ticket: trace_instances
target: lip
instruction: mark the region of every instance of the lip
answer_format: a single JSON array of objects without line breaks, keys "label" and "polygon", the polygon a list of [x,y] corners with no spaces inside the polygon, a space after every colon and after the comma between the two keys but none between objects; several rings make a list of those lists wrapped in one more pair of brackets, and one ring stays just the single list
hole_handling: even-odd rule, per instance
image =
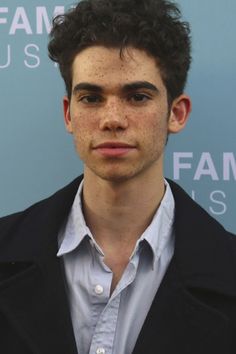
[{"label": "lip", "polygon": [[129,152],[134,150],[136,146],[121,142],[105,142],[95,146],[93,149],[94,150],[105,157],[116,157],[128,154]]}]

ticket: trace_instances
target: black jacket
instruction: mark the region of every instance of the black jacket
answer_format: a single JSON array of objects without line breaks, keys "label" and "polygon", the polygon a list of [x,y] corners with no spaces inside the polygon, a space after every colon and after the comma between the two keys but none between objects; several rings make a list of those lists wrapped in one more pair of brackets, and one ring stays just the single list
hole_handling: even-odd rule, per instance
[{"label": "black jacket", "polygon": [[[236,354],[236,239],[200,207],[175,183],[170,182],[176,205],[175,218],[175,253],[151,307],[137,341],[133,354]],[[58,248],[57,241],[58,231],[70,211],[80,180],[79,178],[51,197],[34,205],[25,211],[0,219],[0,352],[4,354],[77,354],[66,291],[62,261],[56,255]]]}]

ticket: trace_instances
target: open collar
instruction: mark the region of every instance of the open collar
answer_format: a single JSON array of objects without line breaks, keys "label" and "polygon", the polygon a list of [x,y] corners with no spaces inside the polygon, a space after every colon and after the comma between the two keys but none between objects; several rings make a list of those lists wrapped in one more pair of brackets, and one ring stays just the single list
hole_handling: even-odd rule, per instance
[{"label": "open collar", "polygon": [[[182,190],[182,188],[168,179],[175,201],[175,219],[174,223],[175,241],[175,248],[174,257],[183,281],[187,283],[192,283],[212,288],[219,291],[224,291],[235,294],[236,290],[236,280],[235,269],[231,266],[235,262],[229,239],[225,230],[216,220],[212,218]],[[0,263],[3,262],[31,261],[41,264],[48,256],[56,254],[58,249],[57,237],[62,224],[67,217],[70,211],[77,191],[83,176],[80,176],[71,183],[47,199],[36,204],[27,210],[15,216],[16,220],[10,230],[5,226],[5,236],[3,231],[1,237]],[[8,238],[7,242],[4,242],[4,237]],[[7,218],[12,218],[7,216],[5,223],[7,224]],[[17,237],[13,235],[16,233]]]}]

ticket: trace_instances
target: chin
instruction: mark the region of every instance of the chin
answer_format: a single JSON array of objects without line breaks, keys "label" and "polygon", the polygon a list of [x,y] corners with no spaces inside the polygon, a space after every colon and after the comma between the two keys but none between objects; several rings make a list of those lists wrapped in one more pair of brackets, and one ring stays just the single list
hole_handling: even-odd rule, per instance
[{"label": "chin", "polygon": [[130,180],[134,178],[138,175],[141,174],[141,171],[130,170],[128,171],[124,171],[112,169],[113,170],[105,171],[106,170],[100,171],[102,170],[98,171],[92,170],[93,174],[102,179],[111,183],[122,183]]}]

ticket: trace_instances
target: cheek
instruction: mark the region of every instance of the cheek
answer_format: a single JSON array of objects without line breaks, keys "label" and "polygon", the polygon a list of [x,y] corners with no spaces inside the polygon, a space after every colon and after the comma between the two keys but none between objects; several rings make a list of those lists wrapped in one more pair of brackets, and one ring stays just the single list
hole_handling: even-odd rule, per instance
[{"label": "cheek", "polygon": [[79,153],[82,152],[84,147],[88,144],[88,139],[90,135],[91,137],[90,121],[81,113],[77,114],[72,115],[72,121],[73,137],[76,148]]},{"label": "cheek", "polygon": [[165,135],[167,134],[168,122],[168,118],[166,112],[156,112],[144,115],[138,119],[137,119],[136,123],[136,128],[139,133],[140,137],[141,137],[146,140],[149,139],[151,143],[151,141],[156,140],[154,141],[162,140],[161,138],[165,139]]},{"label": "cheek", "polygon": [[91,133],[95,128],[96,123],[92,116],[87,114],[83,112],[79,112],[81,113],[76,113],[72,115],[72,124],[73,132],[74,136],[83,138],[86,135],[91,134]]}]

